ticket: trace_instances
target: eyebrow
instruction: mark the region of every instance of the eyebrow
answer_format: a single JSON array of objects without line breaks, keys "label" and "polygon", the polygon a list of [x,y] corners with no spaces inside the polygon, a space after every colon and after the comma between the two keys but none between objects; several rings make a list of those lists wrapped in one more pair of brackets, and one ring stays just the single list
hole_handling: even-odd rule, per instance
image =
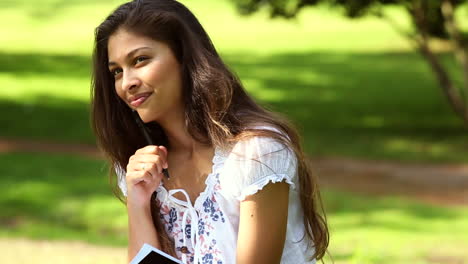
[{"label": "eyebrow", "polygon": [[[137,48],[129,52],[125,57],[127,60],[130,56],[131,57],[137,52],[144,49],[152,49],[149,47],[140,47],[138,48]],[[109,61],[108,64],[109,67],[117,65],[118,64],[112,61]]]}]

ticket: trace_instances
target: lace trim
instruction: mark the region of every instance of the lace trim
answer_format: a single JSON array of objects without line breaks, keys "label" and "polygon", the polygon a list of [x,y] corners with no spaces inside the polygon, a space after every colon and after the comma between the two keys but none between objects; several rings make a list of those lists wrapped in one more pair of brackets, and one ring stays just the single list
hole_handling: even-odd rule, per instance
[{"label": "lace trim", "polygon": [[252,195],[263,189],[267,184],[272,183],[285,182],[290,185],[290,187],[295,191],[296,187],[295,183],[291,180],[289,175],[287,174],[272,174],[270,175],[262,178],[256,182],[248,186],[242,190],[240,195],[236,198],[240,201],[244,201],[247,196]]},{"label": "lace trim", "polygon": [[[219,147],[215,147],[214,155],[212,161],[212,171],[207,177],[205,181],[206,188],[202,191],[196,199],[193,205],[196,209],[199,201],[203,200],[203,197],[210,195],[216,182],[215,176],[223,166],[225,161],[227,157],[226,153],[222,151]],[[164,187],[162,181],[160,185],[157,189],[157,195],[155,199],[159,200],[163,204],[169,202],[168,196],[169,196],[168,190]],[[185,209],[185,208],[175,203],[171,202],[171,206],[177,207],[180,209]]]}]

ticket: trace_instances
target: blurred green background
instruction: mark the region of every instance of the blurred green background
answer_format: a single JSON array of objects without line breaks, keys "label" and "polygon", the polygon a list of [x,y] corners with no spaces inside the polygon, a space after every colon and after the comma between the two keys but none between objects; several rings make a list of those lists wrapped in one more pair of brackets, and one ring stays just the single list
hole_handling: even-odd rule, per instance
[{"label": "blurred green background", "polygon": [[[401,164],[466,164],[468,160],[468,136],[462,122],[452,112],[427,64],[397,32],[384,21],[371,17],[350,21],[337,12],[324,6],[304,10],[296,20],[269,19],[266,11],[247,17],[239,16],[231,2],[224,0],[182,0],[199,18],[226,62],[239,76],[247,88],[262,104],[291,118],[303,134],[306,152],[312,157],[347,157],[366,161],[385,160]],[[91,145],[95,142],[89,125],[90,63],[94,28],[122,1],[108,0],[3,0],[0,4],[0,91],[0,139],[5,142],[20,140]],[[2,151],[0,155],[0,209],[0,241],[22,238],[28,240],[80,241],[95,247],[110,246],[120,248],[124,257],[126,241],[126,214],[124,206],[114,198],[108,185],[106,164],[103,160],[72,154],[55,154],[25,151]],[[464,206],[437,206],[406,197],[366,195],[327,186],[322,192],[331,230],[330,253],[336,263],[468,263],[468,208]],[[387,10],[402,26],[409,25],[403,10],[393,8]],[[458,69],[451,55],[440,53],[444,63],[456,77]],[[76,263],[122,263],[109,258],[79,261],[83,252],[77,252]],[[459,8],[462,25],[468,25],[468,7]],[[0,249],[0,259],[8,250],[8,244]]]}]

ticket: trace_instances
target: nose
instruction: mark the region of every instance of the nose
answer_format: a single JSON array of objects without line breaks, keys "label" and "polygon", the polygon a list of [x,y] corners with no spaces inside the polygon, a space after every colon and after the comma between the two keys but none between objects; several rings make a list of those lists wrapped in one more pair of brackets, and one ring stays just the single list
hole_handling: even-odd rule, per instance
[{"label": "nose", "polygon": [[122,89],[125,91],[129,91],[134,89],[135,88],[140,86],[141,82],[137,75],[134,71],[125,71],[123,72],[122,81]]}]

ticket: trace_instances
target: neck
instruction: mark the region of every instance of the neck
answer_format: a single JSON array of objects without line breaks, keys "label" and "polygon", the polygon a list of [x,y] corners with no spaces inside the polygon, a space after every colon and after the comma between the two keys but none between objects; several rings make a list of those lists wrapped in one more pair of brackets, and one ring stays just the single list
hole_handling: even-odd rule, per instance
[{"label": "neck", "polygon": [[171,114],[165,116],[167,117],[163,120],[158,120],[167,137],[171,152],[175,153],[179,153],[190,154],[190,156],[198,151],[198,149],[203,146],[195,140],[189,133],[185,124],[185,120],[183,116],[183,112],[177,112],[175,111]]}]

